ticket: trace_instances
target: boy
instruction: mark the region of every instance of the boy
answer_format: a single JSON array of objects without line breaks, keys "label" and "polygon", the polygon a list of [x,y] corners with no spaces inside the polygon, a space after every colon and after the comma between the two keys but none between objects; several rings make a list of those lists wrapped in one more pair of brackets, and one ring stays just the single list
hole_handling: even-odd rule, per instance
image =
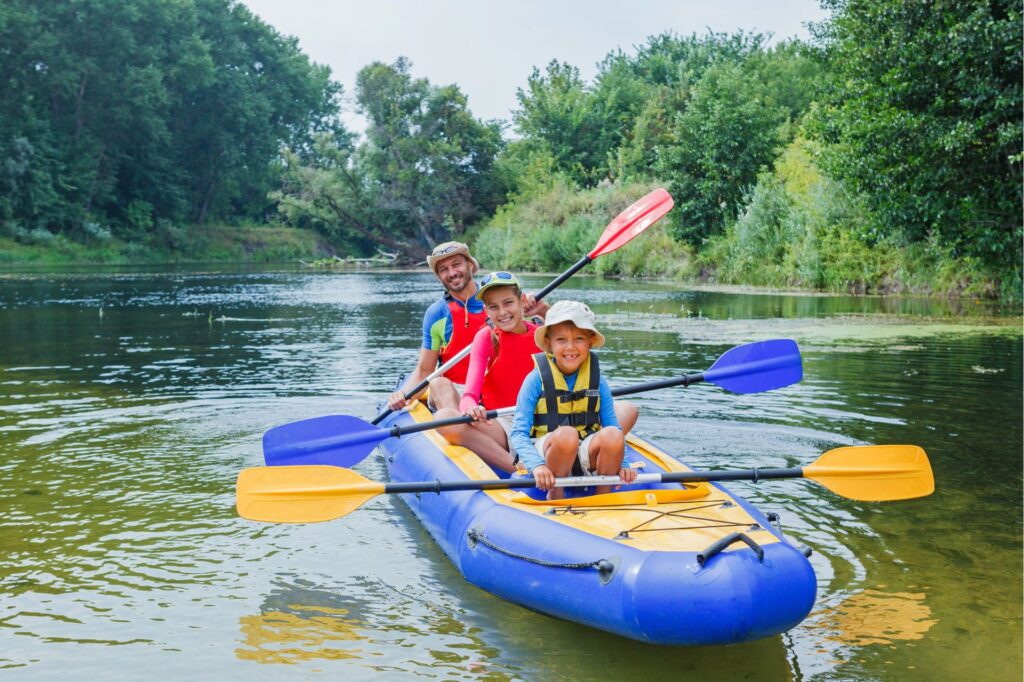
[{"label": "boy", "polygon": [[[555,478],[573,475],[618,475],[625,484],[636,479],[636,470],[622,467],[624,452],[624,436],[615,413],[614,403],[608,383],[600,374],[598,358],[590,350],[604,346],[605,338],[595,327],[596,316],[585,304],[574,301],[559,301],[548,310],[545,324],[535,330],[535,341],[545,352],[533,356],[537,368],[526,377],[518,396],[515,415],[509,441],[537,482],[537,487],[548,492],[548,500],[562,499],[564,490],[554,487]],[[596,494],[610,492],[610,486],[596,486]],[[535,444],[530,437],[538,437]]]}]

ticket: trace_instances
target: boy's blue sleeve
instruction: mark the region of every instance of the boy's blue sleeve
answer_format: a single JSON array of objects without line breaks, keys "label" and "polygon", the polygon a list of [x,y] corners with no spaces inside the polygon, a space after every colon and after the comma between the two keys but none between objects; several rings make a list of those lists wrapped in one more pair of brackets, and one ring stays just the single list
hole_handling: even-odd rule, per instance
[{"label": "boy's blue sleeve", "polygon": [[614,410],[614,401],[609,384],[602,376],[599,381],[600,403],[600,422],[603,428],[609,426],[621,429]]},{"label": "boy's blue sleeve", "polygon": [[538,372],[534,369],[526,378],[521,387],[517,400],[516,409],[509,438],[510,443],[519,456],[524,467],[531,473],[535,467],[542,465],[545,461],[534,445],[530,435],[533,424],[534,410],[542,392],[542,385]]}]

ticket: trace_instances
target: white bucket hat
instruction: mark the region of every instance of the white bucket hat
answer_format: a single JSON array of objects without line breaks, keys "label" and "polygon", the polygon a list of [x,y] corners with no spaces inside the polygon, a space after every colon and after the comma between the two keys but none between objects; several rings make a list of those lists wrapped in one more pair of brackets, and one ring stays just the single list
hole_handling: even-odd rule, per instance
[{"label": "white bucket hat", "polygon": [[468,245],[464,243],[455,241],[449,241],[436,246],[427,258],[428,267],[437,275],[437,265],[444,259],[457,255],[463,255],[472,263],[475,269],[479,269],[479,263],[470,254]]},{"label": "white bucket hat", "polygon": [[601,348],[605,343],[605,337],[595,327],[596,316],[588,306],[580,302],[567,300],[557,302],[550,307],[545,317],[545,324],[535,329],[535,342],[538,347],[546,348],[547,332],[548,328],[564,322],[572,322],[576,327],[591,331],[594,335],[592,348]]}]

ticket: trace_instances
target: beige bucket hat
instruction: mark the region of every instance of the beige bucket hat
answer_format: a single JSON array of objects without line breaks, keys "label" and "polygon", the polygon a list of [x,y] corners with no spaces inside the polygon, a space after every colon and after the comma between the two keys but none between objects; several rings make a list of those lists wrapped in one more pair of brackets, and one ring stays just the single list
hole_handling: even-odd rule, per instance
[{"label": "beige bucket hat", "polygon": [[594,349],[602,347],[605,343],[605,337],[595,328],[596,316],[588,306],[578,301],[565,300],[557,302],[550,307],[545,317],[545,324],[535,329],[535,341],[538,347],[547,349],[547,328],[565,322],[571,322],[578,328],[592,331],[594,335],[592,346]]},{"label": "beige bucket hat", "polygon": [[437,275],[437,266],[440,261],[455,255],[464,255],[473,265],[477,269],[479,269],[479,263],[470,254],[468,245],[464,243],[456,241],[449,241],[436,246],[427,258],[428,267]]}]

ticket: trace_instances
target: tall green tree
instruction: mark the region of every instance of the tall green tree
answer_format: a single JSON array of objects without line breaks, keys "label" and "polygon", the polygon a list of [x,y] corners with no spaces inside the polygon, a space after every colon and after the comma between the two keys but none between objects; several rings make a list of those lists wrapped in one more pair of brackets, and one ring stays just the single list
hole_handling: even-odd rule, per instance
[{"label": "tall green tree", "polygon": [[1021,72],[1022,21],[1020,0],[919,1],[889,0],[825,0],[833,18],[817,28],[830,68],[835,72],[834,85],[818,110],[813,131],[827,143],[822,161],[827,171],[866,195],[880,219],[868,238],[895,235],[912,241],[933,237],[962,255],[971,255],[1001,268],[1016,269],[1019,278],[1022,234]]},{"label": "tall green tree", "polygon": [[770,164],[777,154],[781,143],[780,126],[785,114],[784,109],[767,101],[759,82],[738,65],[725,63],[707,70],[696,85],[686,108],[675,120],[672,146],[662,149],[657,166],[658,176],[670,180],[669,188],[676,202],[673,227],[676,237],[693,244],[699,244],[710,235],[718,233],[736,216],[745,192],[755,184],[759,171]]},{"label": "tall green tree", "polygon": [[582,186],[592,186],[608,175],[608,155],[617,142],[615,119],[609,120],[606,108],[601,104],[610,104],[607,100],[612,94],[610,87],[604,99],[596,99],[574,66],[554,60],[546,66],[543,73],[535,67],[528,80],[526,89],[517,89],[518,108],[512,115],[517,130],[531,145],[548,153],[554,158],[557,168]]},{"label": "tall green tree", "polygon": [[0,6],[0,169],[0,217],[9,225],[73,232],[92,222],[112,224],[127,236],[141,236],[162,220],[174,221],[258,217],[267,210],[266,192],[273,186],[280,144],[308,145],[315,131],[338,128],[337,85],[330,81],[328,69],[311,64],[292,39],[283,38],[242,5],[228,0],[55,0],[41,4],[32,0],[9,0]]},{"label": "tall green tree", "polygon": [[421,261],[434,245],[462,233],[467,226],[492,213],[505,196],[505,188],[495,167],[495,158],[503,145],[499,123],[483,123],[472,116],[465,97],[455,85],[437,87],[411,75],[411,64],[403,57],[392,64],[372,63],[357,74],[356,102],[368,122],[365,142],[354,149],[335,146],[323,139],[315,155],[305,161],[295,156],[289,157],[285,188],[278,196],[287,215],[294,220],[309,218],[339,236],[382,245],[402,253],[404,261]]}]

